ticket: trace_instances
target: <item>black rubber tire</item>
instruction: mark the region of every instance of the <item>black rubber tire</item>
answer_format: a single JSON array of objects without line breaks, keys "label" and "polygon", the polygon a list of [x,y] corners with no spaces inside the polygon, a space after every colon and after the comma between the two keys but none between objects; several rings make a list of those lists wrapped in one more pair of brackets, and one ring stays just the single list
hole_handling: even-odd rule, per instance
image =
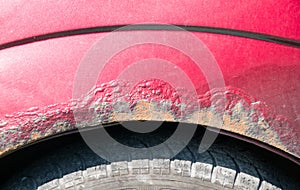
[{"label": "black rubber tire", "polygon": [[[199,127],[189,145],[171,160],[156,158],[151,158],[151,156],[145,155],[145,159],[139,160],[132,160],[130,159],[120,162],[109,163],[91,151],[87,145],[78,137],[74,137],[60,143],[59,147],[52,148],[42,153],[45,155],[35,156],[36,160],[32,160],[26,167],[20,169],[18,173],[10,178],[0,189],[11,189],[9,190],[20,189],[28,190],[35,189],[90,189],[101,189],[105,190],[112,189],[165,189],[247,189],[263,190],[282,189],[299,189],[300,185],[299,179],[296,175],[299,170],[299,166],[294,167],[292,172],[283,164],[282,159],[266,151],[254,146],[229,137],[219,136],[209,150],[201,154],[197,152],[201,137],[204,131],[202,127]],[[143,147],[150,146],[155,141],[162,141],[167,138],[171,130],[172,126],[166,126],[167,130],[163,129],[154,133],[148,137],[134,134],[130,138],[126,131],[121,133],[117,125],[110,133],[119,141],[139,147]]]}]

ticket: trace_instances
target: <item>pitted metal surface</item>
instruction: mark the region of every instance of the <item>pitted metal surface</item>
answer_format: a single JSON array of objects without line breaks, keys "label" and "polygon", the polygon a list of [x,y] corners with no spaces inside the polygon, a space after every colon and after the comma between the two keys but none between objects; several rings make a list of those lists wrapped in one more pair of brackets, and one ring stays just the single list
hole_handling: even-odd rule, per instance
[{"label": "pitted metal surface", "polygon": [[[138,120],[161,121],[180,122],[193,123],[207,126],[214,127],[214,122],[217,116],[221,116],[223,123],[221,129],[249,137],[261,141],[295,156],[300,158],[300,136],[299,131],[290,132],[295,128],[291,127],[288,121],[282,116],[275,115],[265,104],[248,95],[241,90],[227,86],[226,89],[215,89],[203,95],[197,97],[198,101],[198,107],[189,101],[189,94],[187,91],[185,97],[179,97],[173,89],[166,83],[154,79],[140,82],[129,94],[122,94],[122,88],[126,88],[126,83],[115,81],[108,82],[97,86],[93,89],[83,98],[76,100],[72,100],[66,103],[61,103],[41,108],[34,107],[24,111],[5,116],[5,118],[0,118],[0,155],[2,156],[14,150],[41,139],[57,134],[79,128],[123,121],[134,121]],[[76,109],[76,121],[73,117]],[[227,97],[223,100],[219,97]],[[216,98],[218,101],[211,101]]]}]

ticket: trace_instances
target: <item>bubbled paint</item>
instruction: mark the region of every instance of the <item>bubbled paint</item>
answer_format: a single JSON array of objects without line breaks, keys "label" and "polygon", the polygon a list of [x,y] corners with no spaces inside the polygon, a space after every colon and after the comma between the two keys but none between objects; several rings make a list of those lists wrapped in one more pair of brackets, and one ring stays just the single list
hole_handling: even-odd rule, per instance
[{"label": "bubbled paint", "polygon": [[124,93],[124,89],[131,85],[126,82],[116,81],[116,80],[96,86],[86,95],[80,99],[70,101],[66,103],[55,104],[40,108],[36,107],[32,107],[25,111],[12,114],[0,119],[0,155],[2,156],[14,150],[41,139],[78,128],[123,121],[141,120],[164,121],[194,123],[214,127],[214,122],[217,116],[221,116],[223,120],[222,129],[258,140],[280,149],[299,158],[300,154],[299,146],[300,144],[300,136],[298,131],[290,132],[292,128],[287,120],[282,116],[273,114],[268,106],[239,89],[231,87],[227,87],[222,89],[213,89],[205,94],[197,96],[197,107],[194,102],[188,102],[191,93],[187,91],[180,96],[171,85],[163,81],[155,79],[149,79],[136,84],[128,94]]}]

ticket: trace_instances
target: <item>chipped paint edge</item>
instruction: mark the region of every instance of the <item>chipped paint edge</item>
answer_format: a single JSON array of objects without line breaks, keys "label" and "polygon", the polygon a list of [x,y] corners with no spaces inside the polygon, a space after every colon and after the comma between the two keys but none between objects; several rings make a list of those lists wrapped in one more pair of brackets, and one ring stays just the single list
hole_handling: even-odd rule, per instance
[{"label": "chipped paint edge", "polygon": [[[125,101],[107,102],[103,101],[97,104],[91,102],[85,98],[84,101],[77,100],[73,100],[68,103],[57,104],[42,108],[30,108],[25,112],[21,112],[10,115],[6,115],[4,119],[0,119],[0,134],[1,140],[0,157],[4,156],[17,149],[45,138],[76,129],[77,127],[81,128],[103,124],[107,124],[117,122],[142,120],[155,121],[181,122],[197,124],[212,127],[214,127],[214,122],[217,116],[221,117],[223,121],[221,128],[223,130],[238,134],[270,145],[298,158],[300,158],[300,152],[299,147],[300,143],[299,133],[290,131],[293,129],[285,118],[281,116],[274,115],[270,110],[263,102],[259,102],[242,91],[228,86],[226,89],[217,89],[198,97],[199,102],[204,102],[221,94],[226,96],[228,101],[227,106],[223,109],[219,109],[217,105],[210,105],[200,106],[198,110],[193,110],[183,118],[179,118],[170,107],[162,110],[162,106],[173,104],[168,100],[158,102],[146,100],[137,100],[131,107],[131,113],[122,112],[121,110],[108,109],[110,107],[122,104],[129,104]],[[93,117],[86,120],[84,116],[81,117],[82,122],[78,125],[74,118],[74,108],[81,104],[82,115],[93,112]],[[176,105],[186,107],[184,103]],[[292,135],[291,139],[286,137]]]}]

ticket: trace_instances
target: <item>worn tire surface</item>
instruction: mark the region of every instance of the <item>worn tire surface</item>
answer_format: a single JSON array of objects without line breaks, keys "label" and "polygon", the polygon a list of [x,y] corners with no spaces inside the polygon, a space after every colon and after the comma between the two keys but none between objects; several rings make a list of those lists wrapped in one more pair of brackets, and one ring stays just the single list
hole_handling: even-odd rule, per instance
[{"label": "worn tire surface", "polygon": [[[253,189],[257,190],[294,189],[299,189],[300,185],[297,174],[299,171],[299,166],[293,167],[293,171],[290,171],[284,160],[250,144],[242,142],[232,138],[220,136],[207,152],[200,154],[197,150],[204,131],[202,127],[199,127],[189,145],[173,158],[169,159],[153,158],[149,155],[145,155],[145,158],[137,160],[131,159],[110,163],[106,161],[91,151],[87,145],[78,136],[60,141],[57,145],[38,155],[28,164],[22,168],[3,185],[2,184],[1,189],[22,189],[26,190],[37,189],[89,189],[118,190],[122,189],[131,190],[167,190],[200,189]],[[165,126],[149,135],[130,134],[127,130],[120,132],[120,129],[111,131],[112,136],[121,142],[138,147],[147,147],[153,145],[154,141],[164,140],[171,135],[173,126]]]}]

